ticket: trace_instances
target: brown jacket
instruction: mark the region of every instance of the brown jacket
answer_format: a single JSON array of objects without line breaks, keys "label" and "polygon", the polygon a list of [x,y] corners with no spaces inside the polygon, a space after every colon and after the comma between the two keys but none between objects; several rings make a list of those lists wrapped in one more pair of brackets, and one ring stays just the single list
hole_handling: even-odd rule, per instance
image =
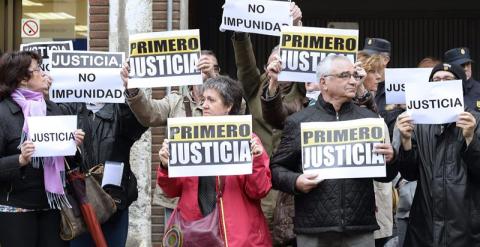
[{"label": "brown jacket", "polygon": [[[280,141],[281,134],[281,130],[273,128],[271,125],[266,122],[264,116],[265,112],[262,112],[262,106],[261,97],[263,87],[268,84],[268,79],[265,73],[261,74],[257,67],[250,37],[245,33],[235,33],[232,39],[235,54],[235,58],[237,69],[237,76],[242,85],[244,92],[246,102],[252,116],[253,131],[259,136],[263,144],[269,155],[271,155]],[[305,93],[299,90],[299,84],[295,83],[287,92],[283,92],[284,95],[290,95],[287,97],[282,97],[286,103],[292,99],[298,97],[304,97]]]},{"label": "brown jacket", "polygon": [[[127,97],[127,102],[139,122],[146,127],[162,127],[167,125],[167,119],[175,117],[186,117],[186,114],[184,100],[185,95],[189,100],[190,107],[192,111],[192,116],[202,116],[202,109],[201,105],[193,101],[189,93],[185,93],[184,95],[178,91],[173,91],[160,100],[153,99],[147,96],[143,90],[139,90],[138,94],[132,97]],[[175,208],[179,198],[166,198],[161,188],[157,185],[154,191],[153,198],[153,204],[169,208]]]}]

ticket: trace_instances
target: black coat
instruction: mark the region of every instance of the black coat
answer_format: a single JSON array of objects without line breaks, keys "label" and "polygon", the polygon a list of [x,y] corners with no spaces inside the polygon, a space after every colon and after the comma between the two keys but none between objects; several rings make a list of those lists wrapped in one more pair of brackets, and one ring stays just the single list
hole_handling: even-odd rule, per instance
[{"label": "black coat", "polygon": [[[331,104],[324,101],[321,95],[316,104],[306,108],[302,111],[294,114],[287,118],[281,142],[271,161],[272,183],[274,188],[295,195],[295,210],[294,229],[296,233],[305,234],[312,234],[329,231],[342,232],[360,231],[365,232],[372,232],[379,228],[375,216],[375,198],[372,178],[344,179],[332,179],[323,181],[314,189],[306,194],[298,192],[295,188],[296,179],[302,174],[301,155],[301,143],[300,126],[301,122],[334,121],[340,121],[367,118],[377,118],[378,115],[365,108],[360,107],[350,102],[342,105],[338,115]],[[387,164],[387,177],[377,179],[382,182],[390,181],[398,174],[393,164]]]},{"label": "black coat", "polygon": [[[49,208],[44,186],[43,168],[36,169],[32,167],[31,164],[21,167],[19,163],[20,150],[17,148],[20,142],[24,121],[24,117],[20,106],[9,97],[0,102],[0,196],[0,204],[29,209],[45,209]],[[63,115],[61,110],[55,103],[46,100],[47,110],[47,115]]]},{"label": "black coat", "polygon": [[466,108],[472,110],[479,112],[480,112],[480,82],[476,81],[472,76],[470,79],[465,82],[463,86],[464,88],[464,100]]},{"label": "black coat", "polygon": [[[82,129],[85,133],[85,140],[81,147],[83,158],[83,162],[81,165],[82,170],[86,170],[98,164],[103,164],[107,161],[124,162],[124,168],[122,180],[123,196],[127,196],[127,204],[129,205],[137,199],[138,191],[136,187],[136,179],[130,167],[130,150],[132,146],[148,128],[141,125],[131,111],[127,104],[107,104],[95,113],[87,109],[84,103],[59,104],[65,114],[78,115],[78,128]],[[132,185],[131,189],[127,185]]]},{"label": "black coat", "polygon": [[480,120],[476,115],[477,125],[473,140],[467,148],[461,129],[456,127],[454,123],[446,125],[416,125],[412,139],[413,149],[405,152],[401,146],[397,159],[399,169],[403,177],[409,180],[417,180],[417,187],[410,213],[410,220],[405,241],[405,246],[429,246],[433,247],[442,246],[480,246],[480,132],[478,124]]}]

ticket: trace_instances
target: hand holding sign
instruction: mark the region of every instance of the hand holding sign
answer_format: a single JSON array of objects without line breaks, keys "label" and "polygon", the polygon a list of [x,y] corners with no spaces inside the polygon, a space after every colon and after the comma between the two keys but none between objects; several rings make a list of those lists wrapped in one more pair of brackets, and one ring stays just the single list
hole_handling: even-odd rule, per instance
[{"label": "hand holding sign", "polygon": [[20,166],[23,166],[28,165],[31,161],[32,156],[35,150],[35,148],[33,142],[27,140],[21,144],[21,153],[19,156],[19,162]]},{"label": "hand holding sign", "polygon": [[399,115],[396,122],[396,126],[399,130],[400,131],[402,144],[405,151],[409,151],[412,148],[411,139],[413,132],[414,128],[413,121],[412,117],[407,113],[409,112],[403,112],[403,113]]},{"label": "hand holding sign", "polygon": [[260,156],[263,152],[264,151],[262,146],[258,144],[260,142],[258,138],[259,137],[252,137],[251,142],[251,152],[254,158],[255,157]]},{"label": "hand holding sign", "polygon": [[267,75],[269,79],[269,86],[268,88],[270,97],[271,96],[273,96],[276,92],[278,88],[278,76],[279,74],[282,70],[282,62],[280,56],[277,54],[273,56],[273,60],[269,63],[266,69]]},{"label": "hand holding sign", "polygon": [[129,88],[128,85],[128,76],[130,72],[130,67],[128,61],[129,59],[127,58],[126,62],[124,62],[122,66],[122,71],[121,69],[120,74],[123,84],[124,87],[128,93],[129,97],[132,97],[132,94],[136,94],[134,93],[138,92],[138,88]]},{"label": "hand holding sign", "polygon": [[373,152],[385,155],[385,160],[387,163],[393,160],[394,154],[393,148],[391,144],[387,143],[379,143],[375,145],[374,146]]},{"label": "hand holding sign", "polygon": [[458,119],[456,123],[456,126],[462,129],[462,133],[464,137],[466,140],[467,146],[469,145],[473,138],[476,125],[476,120],[471,113],[467,112],[462,112],[461,114],[460,112]]},{"label": "hand holding sign", "polygon": [[197,65],[197,69],[201,70],[202,76],[202,80],[205,81],[210,78],[214,78],[214,77],[218,76],[218,65],[215,60],[214,62],[214,57],[212,56],[206,55],[202,55],[199,60]]},{"label": "hand holding sign", "polygon": [[82,129],[77,129],[74,134],[75,140],[76,145],[79,146],[83,143],[84,139],[85,133]]},{"label": "hand holding sign", "polygon": [[293,26],[302,26],[302,20],[301,22],[302,17],[302,13],[300,9],[295,3],[296,2],[291,2],[290,15],[293,19]]},{"label": "hand holding sign", "polygon": [[318,175],[319,174],[301,174],[296,180],[295,184],[295,188],[299,191],[306,193],[310,192],[312,189],[316,188],[319,183],[323,181],[323,179],[317,179]]},{"label": "hand holding sign", "polygon": [[160,164],[162,168],[167,169],[168,169],[168,161],[170,156],[169,152],[169,148],[168,146],[169,140],[167,139],[165,139],[162,145],[162,147],[159,151]]}]

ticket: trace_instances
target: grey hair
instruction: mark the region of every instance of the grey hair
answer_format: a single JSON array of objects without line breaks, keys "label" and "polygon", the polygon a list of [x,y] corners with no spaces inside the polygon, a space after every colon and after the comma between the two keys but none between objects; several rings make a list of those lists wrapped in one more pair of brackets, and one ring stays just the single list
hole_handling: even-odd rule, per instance
[{"label": "grey hair", "polygon": [[342,60],[350,62],[350,61],[346,56],[342,55],[330,55],[321,60],[317,67],[316,76],[317,82],[319,82],[322,77],[331,73],[332,63],[337,60]]},{"label": "grey hair", "polygon": [[238,81],[232,79],[226,76],[219,76],[207,79],[203,85],[203,91],[210,89],[217,91],[222,99],[225,106],[232,106],[229,115],[236,115],[239,113],[241,105],[243,94],[242,89]]}]

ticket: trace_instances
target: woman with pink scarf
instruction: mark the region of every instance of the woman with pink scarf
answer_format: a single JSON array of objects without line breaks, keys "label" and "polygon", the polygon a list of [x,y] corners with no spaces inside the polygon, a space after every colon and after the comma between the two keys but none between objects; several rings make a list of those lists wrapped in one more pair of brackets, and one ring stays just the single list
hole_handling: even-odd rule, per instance
[{"label": "woman with pink scarf", "polygon": [[[54,157],[32,158],[35,148],[34,144],[28,139],[29,128],[25,119],[30,116],[62,115],[62,111],[58,108],[56,104],[44,98],[44,92],[48,89],[49,79],[39,66],[41,58],[37,53],[23,51],[7,53],[0,58],[0,247],[47,247],[68,246],[67,242],[62,241],[59,236],[60,228],[60,213],[58,209],[62,203],[67,203],[63,183],[65,176],[65,170],[64,157]],[[75,133],[75,140],[78,146],[83,141],[84,133],[78,129]]]}]

